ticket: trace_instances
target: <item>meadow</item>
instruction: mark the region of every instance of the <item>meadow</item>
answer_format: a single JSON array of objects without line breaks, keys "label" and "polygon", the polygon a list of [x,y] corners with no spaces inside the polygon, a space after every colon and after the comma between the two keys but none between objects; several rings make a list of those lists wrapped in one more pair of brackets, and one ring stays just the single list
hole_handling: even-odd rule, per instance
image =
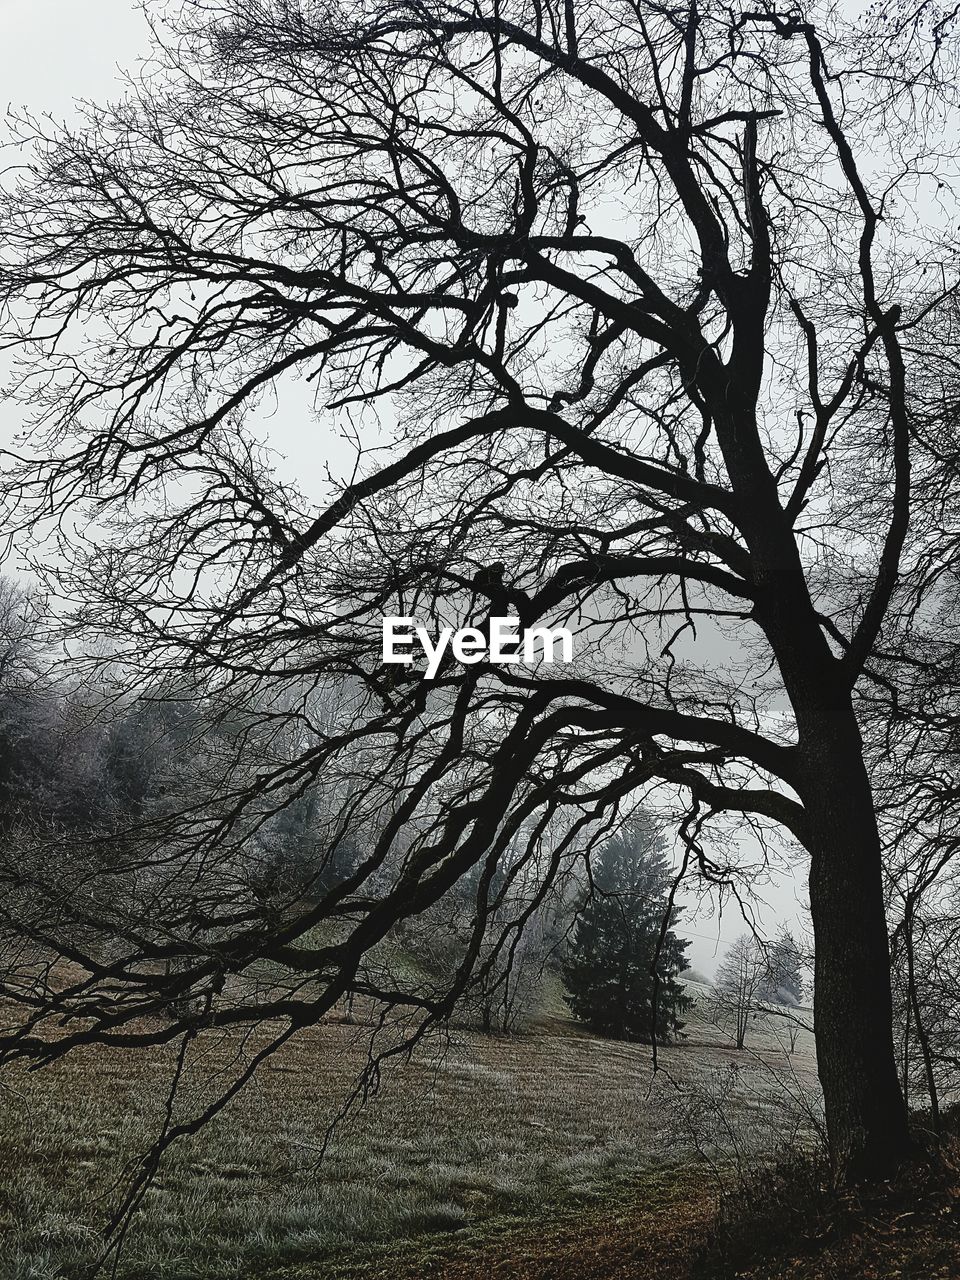
[{"label": "meadow", "polygon": [[[339,1123],[325,1148],[328,1129],[366,1063],[371,1028],[339,1017],[306,1031],[268,1060],[238,1098],[199,1133],[172,1146],[125,1239],[116,1275],[129,1278],[324,1277],[370,1272],[388,1245],[429,1252],[439,1240],[464,1239],[613,1201],[622,1193],[664,1196],[678,1179],[711,1179],[807,1135],[818,1106],[812,1036],[804,1030],[790,1055],[780,1018],[760,1017],[745,1052],[731,1050],[724,1031],[693,1013],[683,1043],[660,1049],[656,1075],[649,1046],[594,1039],[566,1018],[554,997],[526,1035],[496,1038],[456,1029],[422,1043],[410,1057],[386,1065],[378,1093]],[[132,1052],[91,1047],[41,1071],[8,1073],[0,1093],[0,1274],[11,1280],[79,1276],[102,1247],[102,1231],[134,1162],[158,1131],[173,1065],[173,1051]],[[204,1043],[182,1089],[180,1107],[197,1106],[260,1041],[217,1037]]]}]

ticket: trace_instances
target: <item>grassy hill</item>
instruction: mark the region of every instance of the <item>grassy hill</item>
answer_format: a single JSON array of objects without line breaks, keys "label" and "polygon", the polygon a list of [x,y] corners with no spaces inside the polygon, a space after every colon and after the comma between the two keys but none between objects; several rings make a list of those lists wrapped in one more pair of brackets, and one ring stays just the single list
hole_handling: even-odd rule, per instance
[{"label": "grassy hill", "polygon": [[[778,1041],[773,1018],[759,1019],[752,1048],[737,1054],[722,1031],[693,1011],[683,1044],[661,1049],[655,1075],[650,1047],[593,1038],[569,1019],[556,980],[550,981],[533,1031],[520,1037],[491,1038],[463,1030],[436,1037],[386,1069],[379,1095],[340,1124],[323,1154],[327,1129],[367,1061],[371,1027],[331,1021],[309,1029],[269,1061],[233,1105],[192,1140],[174,1146],[135,1221],[117,1274],[128,1277],[259,1277],[273,1271],[320,1279],[351,1263],[373,1266],[369,1250],[404,1246],[426,1256],[441,1241],[482,1241],[491,1232],[549,1214],[585,1212],[646,1187],[655,1198],[696,1170],[701,1192],[724,1162],[755,1159],[804,1128],[805,1108],[817,1105],[812,1036],[791,1057]],[[117,1177],[157,1131],[173,1066],[172,1051],[124,1052],[90,1048],[43,1072],[13,1076],[0,1096],[0,1275],[35,1280],[74,1275],[96,1253],[104,1220],[118,1198]],[[178,1104],[183,1114],[201,1106],[261,1041],[202,1036]]]}]

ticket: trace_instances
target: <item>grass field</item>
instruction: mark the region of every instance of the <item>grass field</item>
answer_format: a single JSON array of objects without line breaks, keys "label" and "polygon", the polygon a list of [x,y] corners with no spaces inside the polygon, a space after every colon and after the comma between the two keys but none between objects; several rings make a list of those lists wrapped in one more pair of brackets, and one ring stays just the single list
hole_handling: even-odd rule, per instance
[{"label": "grass field", "polygon": [[[524,1037],[490,1038],[462,1031],[421,1045],[411,1059],[388,1065],[378,1096],[339,1125],[323,1159],[319,1158],[327,1127],[365,1063],[370,1028],[332,1021],[302,1034],[270,1060],[233,1104],[197,1136],[172,1148],[128,1235],[118,1273],[128,1277],[322,1277],[375,1272],[388,1240],[428,1256],[440,1240],[478,1238],[516,1222],[540,1220],[561,1206],[569,1213],[640,1192],[655,1199],[692,1171],[702,1187],[704,1169],[771,1150],[803,1123],[801,1100],[817,1098],[811,1035],[803,1031],[794,1056],[784,1053],[772,1018],[753,1031],[754,1052],[737,1053],[725,1046],[723,1033],[693,1016],[685,1044],[660,1050],[660,1069],[654,1077],[649,1047],[592,1039],[555,1013]],[[103,1224],[118,1201],[125,1169],[145,1147],[159,1126],[173,1054],[154,1050],[142,1054],[86,1050],[43,1072],[8,1074],[0,1095],[0,1272],[6,1280],[78,1276],[101,1246]],[[180,1101],[185,1109],[199,1104],[255,1045],[219,1040],[203,1044]]]}]

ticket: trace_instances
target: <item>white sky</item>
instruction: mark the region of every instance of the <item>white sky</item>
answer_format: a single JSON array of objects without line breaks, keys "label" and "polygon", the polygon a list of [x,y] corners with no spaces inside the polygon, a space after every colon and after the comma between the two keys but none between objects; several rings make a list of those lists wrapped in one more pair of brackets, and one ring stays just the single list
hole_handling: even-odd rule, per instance
[{"label": "white sky", "polygon": [[75,98],[90,97],[96,99],[111,95],[118,64],[130,67],[147,46],[147,26],[139,8],[125,0],[0,0],[0,80],[4,104],[62,115],[69,115]]},{"label": "white sky", "polygon": [[[133,68],[148,49],[149,31],[140,7],[129,0],[0,0],[0,104],[69,120],[78,99],[106,100],[119,95],[119,71]],[[349,466],[349,452],[327,423],[319,423],[310,415],[306,393],[299,387],[289,387],[273,411],[259,414],[259,434],[288,459],[288,465],[306,493],[320,496],[323,465],[329,461],[337,472]],[[719,953],[745,928],[735,905],[731,905],[721,921],[702,916],[680,932],[691,938],[690,961],[694,968],[712,975]],[[763,896],[770,908],[760,917],[764,930],[772,934],[778,919],[785,919],[802,933],[798,907],[803,894],[803,883],[788,879],[767,886]]]}]

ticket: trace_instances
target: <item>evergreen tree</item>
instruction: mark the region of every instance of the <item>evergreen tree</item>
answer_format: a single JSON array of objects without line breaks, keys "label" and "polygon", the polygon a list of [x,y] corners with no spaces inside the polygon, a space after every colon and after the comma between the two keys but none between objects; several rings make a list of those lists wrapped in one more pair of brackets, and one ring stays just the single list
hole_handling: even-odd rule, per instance
[{"label": "evergreen tree", "polygon": [[687,967],[685,952],[689,944],[680,940],[672,929],[677,912],[673,911],[661,944],[664,916],[668,909],[670,864],[659,827],[644,815],[621,828],[603,847],[593,873],[593,889],[578,915],[574,937],[563,972],[572,1012],[598,1034],[636,1041],[667,1041],[683,1027],[680,1017],[690,1003],[676,977]]},{"label": "evergreen tree", "polygon": [[782,1005],[800,1005],[803,996],[802,957],[798,946],[787,926],[782,926],[777,936],[767,950],[766,972],[760,998],[766,1002]]}]

